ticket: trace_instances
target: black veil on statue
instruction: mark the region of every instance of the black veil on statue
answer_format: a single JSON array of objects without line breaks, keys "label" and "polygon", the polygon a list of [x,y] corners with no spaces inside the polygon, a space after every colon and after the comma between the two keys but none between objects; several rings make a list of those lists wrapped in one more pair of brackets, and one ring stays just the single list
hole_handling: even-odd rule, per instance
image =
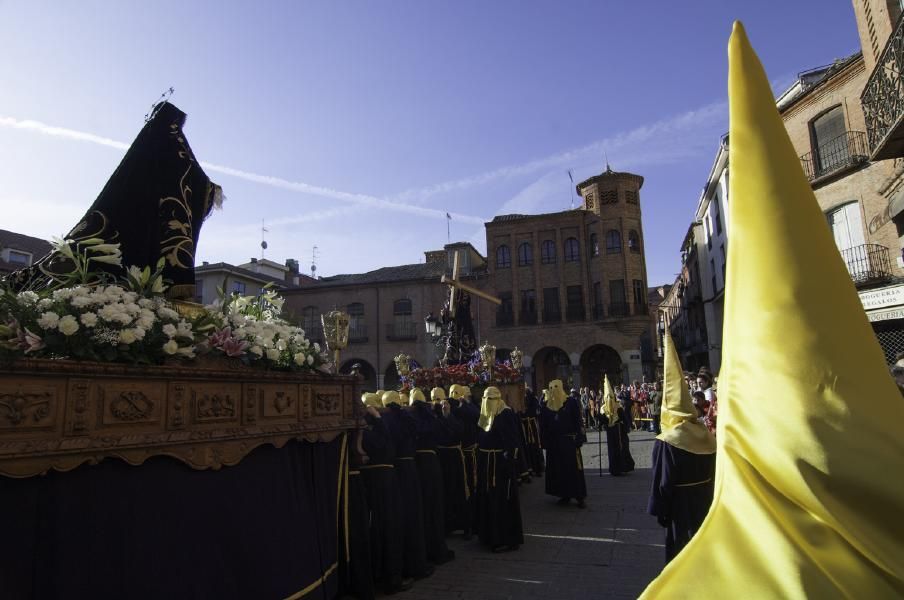
[{"label": "black veil on statue", "polygon": [[[153,268],[162,256],[165,260],[163,278],[170,281],[167,296],[182,299],[194,297],[194,259],[201,226],[213,207],[222,201],[222,190],[207,177],[195,157],[183,132],[186,114],[165,100],[159,103],[91,207],[65,238],[76,242],[99,237],[107,243],[121,243],[122,266],[94,263],[97,268],[113,275],[123,275],[125,268],[133,265]],[[52,274],[70,271],[69,259],[52,251],[30,267],[12,273],[8,280],[15,290],[44,289],[53,282]]]}]

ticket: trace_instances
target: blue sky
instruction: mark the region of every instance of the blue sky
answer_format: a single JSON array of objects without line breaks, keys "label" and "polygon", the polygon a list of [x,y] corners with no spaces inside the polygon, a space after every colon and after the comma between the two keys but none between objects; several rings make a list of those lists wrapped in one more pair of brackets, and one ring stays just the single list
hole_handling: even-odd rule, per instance
[{"label": "blue sky", "polygon": [[509,212],[551,212],[571,207],[570,168],[580,180],[602,171],[605,152],[613,168],[645,176],[641,199],[650,285],[671,282],[679,266],[678,250],[727,124],[726,47],[733,19],[741,19],[776,88],[788,86],[800,71],[832,62],[859,49],[851,0],[544,1],[536,2],[457,0],[278,2],[35,2],[0,0],[0,183],[0,227],[42,237],[65,234],[90,205],[142,125],[145,113],[164,89],[174,86],[173,103],[189,114],[185,133],[211,178],[223,186],[228,202],[203,225],[197,260],[243,262],[260,254],[261,218],[267,221],[268,258],[281,262],[294,256],[309,270],[313,245],[319,247],[318,274],[327,275],[423,261],[423,251],[442,247],[446,240],[445,211],[453,212],[452,237],[486,250],[482,222]]}]

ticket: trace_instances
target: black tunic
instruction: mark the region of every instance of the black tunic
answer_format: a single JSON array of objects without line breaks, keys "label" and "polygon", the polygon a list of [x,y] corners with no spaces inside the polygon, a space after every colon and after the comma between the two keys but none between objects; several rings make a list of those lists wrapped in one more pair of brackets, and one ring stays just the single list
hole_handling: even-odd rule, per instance
[{"label": "black tunic", "polygon": [[437,404],[433,406],[439,424],[437,440],[438,444],[437,450],[443,475],[445,509],[444,518],[446,536],[454,531],[461,530],[466,534],[470,533],[470,520],[469,499],[471,486],[468,485],[465,458],[462,446],[462,435],[463,425],[453,413],[446,418]]},{"label": "black tunic", "polygon": [[648,508],[649,514],[656,516],[660,524],[666,528],[666,563],[673,559],[690,540],[699,528],[708,512],[713,499],[715,467],[715,453],[702,455],[688,452],[657,439],[654,445],[652,456],[653,483]]},{"label": "black tunic", "polygon": [[569,397],[558,412],[554,412],[544,405],[541,410],[541,431],[547,452],[546,476],[545,487],[546,493],[557,497],[581,499],[587,496],[581,452],[581,411],[578,400]]},{"label": "black tunic", "polygon": [[467,507],[471,533],[477,530],[477,522],[476,497],[474,493],[477,483],[478,426],[480,411],[478,407],[467,400],[461,401],[454,399],[450,399],[451,412],[458,420],[462,427],[461,434],[462,449],[465,457],[465,465],[470,493]]},{"label": "black tunic", "polygon": [[423,505],[420,481],[415,461],[415,437],[416,425],[411,415],[396,404],[391,404],[388,409],[382,416],[384,423],[392,438],[396,457],[393,462],[401,496],[401,503],[398,508],[402,516],[403,539],[404,576],[418,578],[426,576],[429,572],[425,544]]},{"label": "black tunic", "polygon": [[545,470],[545,463],[542,448],[539,424],[540,404],[536,396],[530,391],[525,397],[526,411],[520,415],[522,428],[526,450],[526,456],[530,469],[534,475],[542,476]]},{"label": "black tunic", "polygon": [[518,447],[520,424],[513,410],[506,408],[494,418],[491,429],[482,437],[479,445],[477,498],[478,514],[478,531],[480,542],[491,548],[497,548],[501,546],[516,547],[523,544],[523,536],[519,497],[516,479],[517,462],[515,458],[515,452]]},{"label": "black tunic", "polygon": [[606,428],[607,444],[609,463],[609,472],[613,475],[621,475],[634,470],[634,461],[630,451],[628,435],[628,425],[625,420],[625,413],[623,408],[618,408],[618,422],[613,425],[609,425],[609,420],[604,417],[604,425]]},{"label": "black tunic", "polygon": [[365,486],[358,467],[354,466],[349,469],[348,512],[349,560],[346,560],[346,551],[340,551],[340,579],[339,583],[340,595],[353,597],[360,600],[371,600],[375,597],[373,583],[370,546],[369,515]]},{"label": "black tunic", "polygon": [[371,552],[374,579],[382,584],[383,589],[389,592],[398,590],[401,584],[403,568],[403,541],[402,516],[397,509],[401,506],[401,496],[393,462],[395,455],[392,438],[382,419],[368,414],[365,418],[372,429],[363,431],[363,447],[370,461],[360,467],[366,485],[368,505],[370,509],[370,528]]},{"label": "black tunic", "polygon": [[436,417],[431,407],[424,402],[415,402],[410,409],[416,425],[416,463],[421,486],[421,494],[424,513],[424,533],[428,560],[441,565],[454,557],[454,553],[448,549],[445,540],[445,495],[442,470],[437,453],[437,441],[443,426]]}]

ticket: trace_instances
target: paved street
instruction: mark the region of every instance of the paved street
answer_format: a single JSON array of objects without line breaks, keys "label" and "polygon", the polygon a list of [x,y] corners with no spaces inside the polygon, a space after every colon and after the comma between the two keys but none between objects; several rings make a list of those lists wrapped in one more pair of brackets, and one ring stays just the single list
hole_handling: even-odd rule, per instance
[{"label": "paved street", "polygon": [[475,541],[465,542],[459,538],[450,540],[450,547],[456,551],[456,560],[437,569],[431,578],[416,582],[413,589],[399,596],[408,599],[443,600],[501,600],[527,598],[581,599],[586,598],[636,598],[662,567],[664,552],[664,533],[653,518],[645,513],[650,484],[650,457],[653,435],[645,432],[631,433],[632,452],[638,468],[627,477],[613,478],[604,470],[607,464],[605,438],[602,445],[603,477],[599,476],[598,438],[596,432],[588,434],[589,441],[583,449],[589,497],[587,510],[580,510],[573,504],[567,508],[557,506],[554,498],[544,494],[542,478],[520,488],[525,538],[525,545],[517,552],[492,555]]}]

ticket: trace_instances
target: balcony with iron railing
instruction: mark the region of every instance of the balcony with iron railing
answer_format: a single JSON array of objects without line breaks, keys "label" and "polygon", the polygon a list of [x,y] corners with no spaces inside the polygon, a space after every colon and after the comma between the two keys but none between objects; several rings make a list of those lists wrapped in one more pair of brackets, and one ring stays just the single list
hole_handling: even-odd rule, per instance
[{"label": "balcony with iron railing", "polygon": [[608,312],[610,317],[624,317],[630,314],[629,306],[625,301],[620,303],[611,303],[609,306],[609,310]]},{"label": "balcony with iron railing", "polygon": [[892,277],[891,262],[889,258],[889,252],[887,247],[875,244],[865,244],[841,250],[841,253],[851,277],[856,286],[862,286],[889,281]]},{"label": "balcony with iron railing", "polygon": [[413,322],[397,322],[395,323],[390,323],[386,325],[386,336],[388,341],[409,341],[417,339],[417,323]]},{"label": "balcony with iron railing", "polygon": [[829,177],[859,166],[867,162],[869,158],[866,134],[856,131],[846,131],[845,133],[822,144],[812,151],[800,156],[803,168],[808,180],[812,184]]},{"label": "balcony with iron railing", "polygon": [[566,308],[566,318],[567,322],[578,322],[586,320],[586,313],[582,304],[578,305],[568,305]]},{"label": "balcony with iron railing", "polygon": [[904,157],[904,81],[901,76],[904,71],[904,14],[902,14],[881,53],[861,95],[861,102],[866,124],[871,159],[875,161]]},{"label": "balcony with iron railing", "polygon": [[363,324],[355,324],[349,328],[349,343],[366,343],[368,339],[367,325]]}]

